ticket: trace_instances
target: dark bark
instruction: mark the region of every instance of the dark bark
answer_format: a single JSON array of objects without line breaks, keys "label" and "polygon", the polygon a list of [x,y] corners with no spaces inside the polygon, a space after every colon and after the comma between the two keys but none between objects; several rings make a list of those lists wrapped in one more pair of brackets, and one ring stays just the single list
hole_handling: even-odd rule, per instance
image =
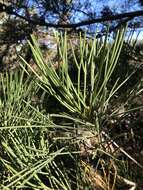
[{"label": "dark bark", "polygon": [[131,12],[119,14],[106,16],[107,17],[101,17],[93,19],[85,20],[82,21],[77,23],[69,23],[61,24],[59,23],[55,24],[51,22],[49,22],[49,23],[42,19],[42,21],[39,16],[39,19],[37,19],[31,18],[31,19],[25,16],[23,16],[16,12],[12,6],[8,6],[2,3],[0,3],[0,12],[5,12],[10,15],[14,15],[26,21],[30,24],[42,26],[52,27],[57,28],[74,28],[74,29],[78,27],[91,25],[92,24],[101,23],[109,21],[109,22],[117,20],[121,20],[126,19],[131,20],[136,17],[140,17],[143,16],[143,10]]}]

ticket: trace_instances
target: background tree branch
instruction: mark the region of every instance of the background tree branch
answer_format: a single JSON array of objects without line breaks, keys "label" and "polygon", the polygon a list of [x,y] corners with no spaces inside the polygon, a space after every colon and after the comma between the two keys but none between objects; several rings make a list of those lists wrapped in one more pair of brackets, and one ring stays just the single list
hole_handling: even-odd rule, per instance
[{"label": "background tree branch", "polygon": [[72,28],[76,29],[76,28],[89,25],[98,23],[111,22],[111,21],[127,19],[128,21],[131,20],[136,17],[140,17],[143,16],[143,10],[136,11],[124,13],[113,15],[108,15],[105,17],[94,18],[85,20],[75,23],[67,23],[62,24],[50,22],[46,22],[44,18],[43,20],[40,16],[36,18],[33,17],[29,18],[25,16],[22,15],[14,10],[14,7],[10,5],[5,5],[4,3],[0,3],[0,12],[4,12],[10,15],[15,15],[15,16],[24,20],[30,24],[42,26],[58,28]]}]

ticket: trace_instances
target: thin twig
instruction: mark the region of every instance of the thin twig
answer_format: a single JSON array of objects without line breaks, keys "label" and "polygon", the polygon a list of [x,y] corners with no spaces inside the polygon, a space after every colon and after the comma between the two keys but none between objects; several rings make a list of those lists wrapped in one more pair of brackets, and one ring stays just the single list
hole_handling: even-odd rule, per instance
[{"label": "thin twig", "polygon": [[125,155],[131,160],[138,166],[143,169],[143,166],[131,156],[121,147],[114,141],[110,138],[108,134],[106,134],[103,130],[102,133],[107,139],[109,139],[112,144],[120,150],[120,152],[121,152]]}]

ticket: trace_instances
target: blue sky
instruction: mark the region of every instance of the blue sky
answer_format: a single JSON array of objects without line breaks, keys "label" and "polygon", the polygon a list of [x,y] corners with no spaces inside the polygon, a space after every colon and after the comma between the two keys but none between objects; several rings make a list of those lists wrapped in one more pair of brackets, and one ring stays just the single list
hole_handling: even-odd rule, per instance
[{"label": "blue sky", "polygon": [[[141,10],[142,6],[141,8],[138,3],[132,3],[132,0],[130,4],[128,0],[119,0],[121,1],[113,0],[77,0],[77,1],[75,0],[75,9],[79,2],[81,3],[81,4],[79,8],[80,9],[85,12],[87,13],[91,12],[96,13],[97,18],[99,15],[100,17],[100,11],[102,10],[103,6],[108,6],[114,11],[117,13],[127,12],[132,11]],[[81,20],[88,19],[88,17],[82,13],[80,12],[74,12],[71,16],[71,21],[74,22],[80,22]],[[95,24],[90,26],[89,25],[88,30],[90,29],[93,33],[98,27],[100,30],[101,26],[100,24]],[[56,20],[53,16],[52,18],[53,15],[49,15],[46,20],[48,23],[50,19],[50,22],[56,22]],[[29,0],[29,6],[35,6],[34,2],[37,2],[34,0]],[[88,1],[88,9],[84,7],[85,3],[87,3]],[[137,31],[134,35],[134,39],[136,36],[137,32],[138,33]],[[137,2],[137,0],[134,0],[134,2]],[[142,36],[143,35],[138,36],[141,38]],[[140,30],[142,29],[138,29],[138,31]],[[82,27],[85,28],[87,27]]]}]

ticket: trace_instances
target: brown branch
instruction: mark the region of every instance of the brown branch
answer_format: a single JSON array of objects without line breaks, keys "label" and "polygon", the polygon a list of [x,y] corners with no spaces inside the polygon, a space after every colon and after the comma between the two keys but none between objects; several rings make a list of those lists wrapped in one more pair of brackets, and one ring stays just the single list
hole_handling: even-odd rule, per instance
[{"label": "brown branch", "polygon": [[43,20],[40,19],[40,17],[36,19],[30,19],[23,16],[17,13],[12,6],[6,6],[5,4],[1,3],[0,4],[0,12],[6,12],[7,14],[14,15],[20,18],[25,20],[26,21],[30,24],[42,26],[52,27],[57,28],[74,28],[74,29],[78,27],[85,26],[93,24],[105,22],[109,21],[109,22],[117,20],[127,19],[130,20],[136,17],[138,17],[143,16],[143,10],[131,12],[119,14],[103,17],[101,17],[93,19],[85,20],[77,23],[65,24],[60,24],[48,23]]}]

